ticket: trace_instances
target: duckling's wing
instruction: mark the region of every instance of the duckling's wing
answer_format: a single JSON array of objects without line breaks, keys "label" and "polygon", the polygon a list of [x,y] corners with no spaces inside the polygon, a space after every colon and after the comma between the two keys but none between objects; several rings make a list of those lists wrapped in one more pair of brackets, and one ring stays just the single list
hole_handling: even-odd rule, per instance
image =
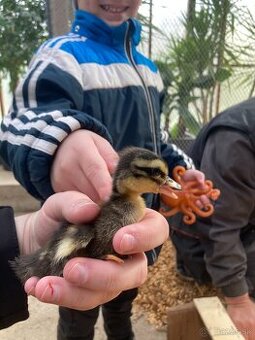
[{"label": "duckling's wing", "polygon": [[[11,261],[10,260],[10,265],[23,284],[29,278],[33,276],[42,277],[50,275],[54,275],[61,276],[63,272],[63,269],[68,260],[78,255],[78,253],[81,249],[86,248],[89,243],[94,237],[94,230],[93,225],[69,225],[62,228],[56,232],[48,244],[33,254],[20,256]],[[84,256],[86,256],[86,251],[84,251]]]},{"label": "duckling's wing", "polygon": [[67,258],[69,259],[78,255],[78,253],[82,248],[86,254],[85,250],[87,246],[94,237],[95,233],[94,230],[93,225],[89,225],[71,225],[67,227],[65,233],[62,234],[56,242],[54,256],[52,260],[55,264],[62,261],[63,259]]}]

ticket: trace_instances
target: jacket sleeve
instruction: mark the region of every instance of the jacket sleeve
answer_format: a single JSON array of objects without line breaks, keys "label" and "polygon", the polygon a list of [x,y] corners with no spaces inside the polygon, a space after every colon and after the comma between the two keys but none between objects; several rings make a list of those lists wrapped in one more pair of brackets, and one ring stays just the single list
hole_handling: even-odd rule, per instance
[{"label": "jacket sleeve", "polygon": [[247,136],[243,135],[239,132],[232,130],[221,129],[209,136],[202,158],[201,169],[206,175],[221,191],[221,196],[216,202],[215,207],[215,211],[210,219],[199,219],[196,225],[200,234],[204,235],[204,239],[205,258],[207,269],[211,276],[214,284],[222,289],[224,295],[229,297],[242,295],[248,291],[248,286],[246,281],[247,261],[244,245],[241,239],[241,233],[251,220],[254,213],[255,199],[255,175],[254,171],[255,165],[254,150]]},{"label": "jacket sleeve", "polygon": [[19,321],[25,320],[29,317],[27,301],[27,297],[21,284],[9,265],[9,261],[12,260],[19,255],[19,249],[15,226],[13,210],[9,207],[0,207],[0,270],[1,274],[0,285],[0,329],[6,328]]},{"label": "jacket sleeve", "polygon": [[84,100],[80,66],[72,55],[56,49],[49,49],[44,46],[38,53],[32,62],[26,75],[17,88],[9,114],[4,118],[1,125],[0,140],[0,153],[5,162],[9,165],[18,181],[23,185],[30,194],[39,199],[44,199],[53,193],[50,181],[50,170],[54,154],[62,141],[72,132],[79,129],[88,129],[111,141],[110,135],[104,125],[84,112],[82,110]]},{"label": "jacket sleeve", "polygon": [[185,167],[183,168],[189,169],[194,168],[194,165],[192,159],[183,151],[174,144],[165,143],[161,143],[161,153],[163,158],[164,158],[168,165],[170,177],[174,168],[175,167],[179,165]]}]

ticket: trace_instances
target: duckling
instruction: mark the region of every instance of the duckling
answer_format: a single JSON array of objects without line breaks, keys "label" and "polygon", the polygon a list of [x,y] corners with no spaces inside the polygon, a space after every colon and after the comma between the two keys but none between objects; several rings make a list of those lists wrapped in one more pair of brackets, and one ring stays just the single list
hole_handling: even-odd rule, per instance
[{"label": "duckling", "polygon": [[68,260],[74,257],[86,257],[109,260],[114,260],[121,263],[125,257],[117,254],[113,248],[112,241],[114,234],[123,226],[135,223],[141,220],[145,212],[145,202],[141,195],[147,193],[152,193],[156,194],[161,193],[172,196],[176,196],[170,189],[180,189],[180,185],[168,177],[168,169],[167,164],[154,153],[143,148],[129,147],[120,152],[120,156],[118,164],[113,180],[112,194],[109,200],[103,204],[99,215],[94,222],[82,225],[66,225],[56,232],[48,243],[34,254],[21,256],[12,261],[11,265],[17,275],[23,284],[29,278],[33,276],[42,277],[50,275],[62,276],[64,267]]}]

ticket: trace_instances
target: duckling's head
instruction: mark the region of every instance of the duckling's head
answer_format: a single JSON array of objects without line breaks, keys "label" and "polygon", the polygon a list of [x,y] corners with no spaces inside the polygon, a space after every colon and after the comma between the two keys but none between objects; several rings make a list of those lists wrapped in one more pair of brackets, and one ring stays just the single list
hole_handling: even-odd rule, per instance
[{"label": "duckling's head", "polygon": [[146,149],[135,147],[129,147],[121,151],[118,165],[114,176],[113,185],[113,192],[121,194],[133,194],[154,193],[166,193],[171,195],[170,191],[173,189],[180,189],[180,185],[168,177],[168,168],[166,163],[154,153]]}]

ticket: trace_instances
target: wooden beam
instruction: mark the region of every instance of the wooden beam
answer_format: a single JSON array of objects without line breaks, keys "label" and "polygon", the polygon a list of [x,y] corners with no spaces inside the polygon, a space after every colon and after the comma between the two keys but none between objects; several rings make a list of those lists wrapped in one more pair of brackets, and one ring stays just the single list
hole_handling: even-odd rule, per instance
[{"label": "wooden beam", "polygon": [[245,340],[241,333],[238,331],[218,297],[206,297],[204,298],[198,298],[193,300],[193,302],[173,307],[168,310],[168,318],[167,339],[170,340]]},{"label": "wooden beam", "polygon": [[237,330],[233,322],[229,316],[225,308],[222,304],[218,297],[205,297],[203,298],[198,298],[193,300],[199,314],[207,330],[210,335],[212,340],[245,340],[241,333]]}]

